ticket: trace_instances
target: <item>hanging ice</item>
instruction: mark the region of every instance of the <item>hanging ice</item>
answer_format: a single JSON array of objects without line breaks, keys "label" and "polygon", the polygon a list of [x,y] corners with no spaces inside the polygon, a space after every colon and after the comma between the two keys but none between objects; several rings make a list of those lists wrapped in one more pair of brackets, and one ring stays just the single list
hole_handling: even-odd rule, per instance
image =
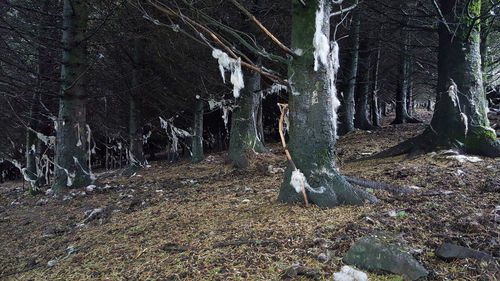
[{"label": "hanging ice", "polygon": [[228,54],[218,49],[213,49],[212,56],[218,60],[219,65],[219,69],[224,82],[225,84],[225,72],[226,70],[231,72],[231,77],[230,81],[233,85],[233,96],[238,99],[240,90],[244,88],[244,84],[242,71],[241,66],[241,58],[235,59],[229,57]]}]

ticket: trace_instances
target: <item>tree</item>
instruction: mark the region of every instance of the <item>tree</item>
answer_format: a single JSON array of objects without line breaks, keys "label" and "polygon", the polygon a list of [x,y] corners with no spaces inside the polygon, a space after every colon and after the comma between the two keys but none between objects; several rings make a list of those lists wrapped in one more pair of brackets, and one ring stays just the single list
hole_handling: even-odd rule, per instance
[{"label": "tree", "polygon": [[360,13],[355,11],[354,13],[353,20],[352,42],[350,48],[352,49],[348,57],[346,73],[344,80],[344,90],[341,105],[339,111],[339,125],[338,131],[339,135],[344,135],[349,132],[354,130],[355,97],[355,91],[358,69],[358,65],[360,38],[359,40],[360,32]]},{"label": "tree", "polygon": [[[336,165],[335,147],[337,136],[337,109],[339,105],[335,83],[335,78],[338,68],[338,44],[334,41],[330,42],[330,22],[331,2],[322,0],[308,1],[306,6],[295,0],[292,3],[292,19],[291,46],[292,50],[300,50],[301,56],[295,56],[288,69],[291,82],[291,92],[289,96],[290,118],[289,136],[290,136],[289,150],[297,168],[303,173],[310,187],[307,191],[310,202],[320,206],[331,207],[341,204],[362,204],[367,195],[349,184],[339,172]],[[292,203],[303,200],[302,195],[295,190],[291,183],[293,168],[289,165],[286,170],[278,199],[283,202]],[[311,67],[314,60],[315,67]]]},{"label": "tree", "polygon": [[57,124],[55,171],[53,189],[57,191],[67,187],[76,188],[82,187],[91,183],[91,176],[87,162],[87,137],[88,133],[86,119],[86,104],[88,96],[85,87],[85,78],[87,70],[86,41],[86,33],[88,13],[87,1],[79,0],[65,0],[63,10],[63,57],[61,71],[62,81],[61,94]]},{"label": "tree", "polygon": [[198,98],[195,103],[194,114],[193,134],[191,148],[191,160],[193,163],[197,163],[201,161],[205,158],[203,148],[203,128],[204,102]]},{"label": "tree", "polygon": [[258,108],[260,104],[261,78],[259,73],[254,71],[247,71],[244,76],[245,82],[245,88],[241,91],[241,96],[237,98],[236,107],[233,111],[231,118],[231,127],[229,149],[228,156],[233,166],[241,168],[247,167],[249,165],[247,157],[247,153],[252,152],[265,152],[267,151],[260,139],[258,135],[257,120]]},{"label": "tree", "polygon": [[434,113],[430,126],[420,135],[379,154],[373,157],[386,157],[410,152],[415,153],[433,150],[437,148],[456,148],[470,153],[492,157],[500,157],[500,143],[497,138],[494,130],[490,128],[487,116],[487,103],[483,87],[481,67],[480,40],[481,0],[458,1],[441,0],[438,9],[441,19],[439,26],[438,83],[436,103]]}]

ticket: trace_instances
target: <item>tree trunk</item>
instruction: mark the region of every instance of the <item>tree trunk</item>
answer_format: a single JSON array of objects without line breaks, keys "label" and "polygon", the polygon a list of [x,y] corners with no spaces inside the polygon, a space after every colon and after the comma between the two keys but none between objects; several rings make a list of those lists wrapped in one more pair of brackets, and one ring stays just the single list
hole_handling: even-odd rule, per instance
[{"label": "tree trunk", "polygon": [[339,118],[338,131],[339,135],[344,135],[354,130],[355,96],[355,90],[358,70],[359,50],[359,46],[360,20],[360,16],[358,12],[355,11],[353,21],[354,23],[352,35],[352,44],[351,46],[352,50],[350,53],[347,64],[344,89],[342,101],[339,111]]},{"label": "tree trunk", "polygon": [[[487,102],[483,86],[481,67],[480,38],[479,20],[475,20],[470,17],[479,17],[481,10],[481,0],[461,1],[449,1],[441,0],[441,8],[448,24],[453,27],[454,34],[450,34],[444,23],[440,23],[439,30],[438,75],[438,96],[431,125],[432,129],[428,131],[438,145],[460,147],[471,153],[493,157],[500,156],[500,144],[493,129],[489,125],[487,114]],[[441,101],[443,96],[449,94],[450,85],[457,88],[458,102]],[[450,115],[453,111],[455,115]]]},{"label": "tree trunk", "polygon": [[356,82],[355,97],[355,105],[354,126],[359,129],[366,130],[370,130],[374,127],[369,123],[369,119],[367,113],[368,100],[368,96],[370,91],[370,52],[368,49],[368,43],[367,39],[363,39],[360,45],[360,53],[359,64]]},{"label": "tree trunk", "polygon": [[57,125],[56,150],[55,163],[56,163],[53,189],[57,191],[67,187],[77,188],[85,186],[91,183],[91,177],[87,166],[86,155],[86,143],[85,139],[86,131],[86,110],[87,94],[84,87],[85,73],[87,66],[87,61],[85,41],[85,35],[87,24],[88,13],[86,1],[80,0],[65,0],[63,11],[63,36],[62,41],[64,46],[61,73],[63,82],[62,85],[58,120]]},{"label": "tree trunk", "polygon": [[263,113],[263,99],[262,94],[259,94],[259,104],[257,108],[257,114],[256,112],[257,120],[256,119],[257,133],[259,139],[260,139],[262,144],[265,145],[264,132]]},{"label": "tree trunk", "polygon": [[[335,147],[337,136],[337,115],[336,110],[339,105],[335,84],[335,77],[338,65],[338,46],[336,42],[329,42],[330,24],[329,16],[331,1],[317,0],[309,1],[305,7],[298,1],[292,1],[292,23],[291,46],[293,50],[303,50],[303,55],[295,57],[289,66],[289,75],[293,80],[292,89],[289,99],[290,137],[289,150],[297,168],[304,174],[311,188],[307,190],[309,201],[314,204],[326,207],[331,207],[341,204],[354,204],[359,205],[363,203],[363,196],[361,192],[350,185],[339,172],[336,165]],[[282,202],[293,203],[303,200],[302,194],[297,192],[291,185],[292,166],[288,164],[280,191],[278,200]],[[322,49],[330,54],[319,52],[317,56],[313,56],[313,51],[318,51]],[[315,20],[318,31],[315,39]],[[311,68],[314,60],[316,69]],[[315,42],[316,50],[313,46],[313,37]],[[317,44],[319,40],[324,44]]]},{"label": "tree trunk", "polygon": [[381,40],[380,35],[382,32],[382,25],[379,30],[379,35],[377,41],[377,50],[376,55],[374,59],[373,75],[372,82],[371,109],[372,125],[380,128],[380,114],[378,98],[379,84],[378,85],[379,75],[379,70],[381,54]]},{"label": "tree trunk", "polygon": [[400,67],[399,76],[397,84],[396,101],[396,119],[390,124],[415,123],[419,123],[422,122],[412,117],[408,114],[407,107],[408,94],[409,82],[409,75],[410,61],[408,51],[408,46],[410,43],[410,39],[409,32],[403,28],[401,32],[402,33],[403,43],[402,42],[403,47],[400,56]]},{"label": "tree trunk", "polygon": [[252,71],[245,73],[245,87],[242,91],[241,95],[236,102],[237,107],[234,110],[231,117],[231,127],[229,149],[228,157],[232,165],[238,168],[244,168],[249,165],[247,153],[252,152],[265,152],[267,151],[258,136],[257,127],[257,118],[256,114],[258,109],[259,103],[261,86],[260,73]]},{"label": "tree trunk", "polygon": [[145,40],[136,38],[138,39],[134,39],[133,54],[133,65],[131,89],[129,97],[129,152],[128,150],[129,166],[121,173],[126,176],[130,176],[145,166],[146,162],[144,155],[143,126],[142,114],[143,102],[143,83],[142,79],[144,70],[144,62]]},{"label": "tree trunk", "polygon": [[191,159],[192,163],[197,163],[201,161],[205,158],[203,148],[203,127],[204,103],[201,99],[197,99],[196,101],[194,113],[194,121],[193,132],[194,136],[192,137],[191,154]]}]

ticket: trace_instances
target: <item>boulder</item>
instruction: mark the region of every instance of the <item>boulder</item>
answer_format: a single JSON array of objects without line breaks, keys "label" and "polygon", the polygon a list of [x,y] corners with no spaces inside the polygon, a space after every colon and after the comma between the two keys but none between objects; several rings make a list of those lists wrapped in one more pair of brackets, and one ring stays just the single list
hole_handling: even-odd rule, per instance
[{"label": "boulder", "polygon": [[410,255],[405,252],[396,244],[388,242],[386,236],[382,235],[372,235],[363,237],[353,244],[343,258],[344,262],[366,270],[375,271],[381,270],[401,275],[408,280],[415,280],[428,275],[428,271],[421,265]]},{"label": "boulder", "polygon": [[445,259],[467,258],[471,258],[479,260],[489,260],[492,258],[489,254],[485,252],[479,251],[449,243],[443,243],[437,250],[435,254],[439,257]]}]

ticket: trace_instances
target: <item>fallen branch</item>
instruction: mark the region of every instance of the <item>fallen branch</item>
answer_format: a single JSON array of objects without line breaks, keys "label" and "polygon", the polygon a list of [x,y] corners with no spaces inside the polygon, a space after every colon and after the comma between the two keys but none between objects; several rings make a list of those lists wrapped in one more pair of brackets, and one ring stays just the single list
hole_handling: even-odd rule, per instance
[{"label": "fallen branch", "polygon": [[215,243],[213,246],[213,248],[219,248],[233,246],[247,245],[264,246],[270,244],[276,243],[276,241],[274,240],[240,240],[238,241],[234,241]]}]

